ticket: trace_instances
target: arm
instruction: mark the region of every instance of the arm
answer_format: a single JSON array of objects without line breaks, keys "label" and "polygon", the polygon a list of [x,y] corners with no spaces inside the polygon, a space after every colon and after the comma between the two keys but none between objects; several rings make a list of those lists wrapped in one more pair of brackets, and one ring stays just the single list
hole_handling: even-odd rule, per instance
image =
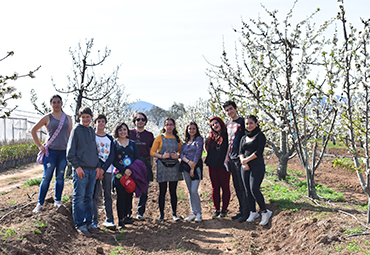
[{"label": "arm", "polygon": [[77,149],[78,141],[77,142],[78,136],[76,136],[76,129],[73,129],[71,133],[70,137],[68,141],[67,150],[67,158],[75,170],[79,178],[81,178],[85,177],[84,171],[83,171],[82,167],[80,167],[78,159],[76,153],[77,153]]},{"label": "arm", "polygon": [[70,127],[69,128],[69,134],[70,134],[73,128],[73,124],[71,123],[73,123],[71,118],[68,114],[67,117],[68,118]]},{"label": "arm", "polygon": [[178,152],[175,152],[175,151],[170,154],[170,158],[175,159],[179,159],[181,148],[182,150],[182,144],[181,139],[178,143]]},{"label": "arm", "polygon": [[150,154],[152,157],[161,158],[169,158],[170,156],[171,155],[167,152],[166,151],[163,155],[159,153],[162,147],[162,139],[160,135],[156,137],[154,141],[151,149]]},{"label": "arm", "polygon": [[49,115],[46,115],[40,119],[32,128],[31,130],[31,134],[33,139],[40,151],[44,152],[45,154],[45,148],[41,143],[37,135],[37,131],[43,126],[47,126],[49,121]]}]

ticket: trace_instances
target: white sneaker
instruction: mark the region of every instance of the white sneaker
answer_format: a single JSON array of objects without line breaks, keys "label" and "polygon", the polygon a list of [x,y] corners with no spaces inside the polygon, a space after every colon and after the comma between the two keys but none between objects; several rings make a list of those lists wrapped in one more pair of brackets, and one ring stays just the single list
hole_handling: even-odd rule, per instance
[{"label": "white sneaker", "polygon": [[267,223],[268,225],[269,220],[272,215],[272,211],[271,211],[267,209],[266,212],[261,214],[262,215],[262,219],[260,223],[260,225],[265,226]]},{"label": "white sneaker", "polygon": [[185,217],[185,221],[189,221],[189,222],[194,220],[195,218],[196,220],[196,215],[192,213],[191,215],[186,218]]},{"label": "white sneaker", "polygon": [[247,220],[245,221],[250,222],[252,222],[257,218],[260,216],[258,212],[253,212],[251,211],[249,216]]},{"label": "white sneaker", "polygon": [[196,215],[195,222],[201,222],[202,220],[202,215],[199,213]]},{"label": "white sneaker", "polygon": [[43,205],[42,206],[39,202],[35,208],[34,208],[32,212],[34,213],[38,213],[42,211]]},{"label": "white sneaker", "polygon": [[58,208],[61,206],[64,206],[65,207],[64,203],[63,205],[61,201],[54,201],[54,206]]},{"label": "white sneaker", "polygon": [[112,222],[105,221],[102,225],[107,228],[113,230],[117,229],[116,228],[116,225]]},{"label": "white sneaker", "polygon": [[173,215],[173,219],[175,222],[180,221],[180,219],[177,215]]}]

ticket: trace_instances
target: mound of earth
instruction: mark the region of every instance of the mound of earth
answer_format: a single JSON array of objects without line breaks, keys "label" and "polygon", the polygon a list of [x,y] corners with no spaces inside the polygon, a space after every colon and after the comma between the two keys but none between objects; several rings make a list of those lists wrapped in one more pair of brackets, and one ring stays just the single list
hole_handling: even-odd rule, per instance
[{"label": "mound of earth", "polygon": [[[79,236],[74,228],[71,202],[65,202],[66,207],[53,208],[53,182],[51,185],[43,211],[36,215],[31,212],[36,204],[39,186],[23,187],[24,178],[29,179],[43,176],[41,166],[32,164],[19,169],[13,169],[0,175],[0,186],[2,194],[0,200],[1,247],[0,254],[166,254],[336,254],[368,253],[370,249],[366,236],[347,237],[345,230],[364,228],[354,217],[363,223],[367,221],[365,211],[348,209],[367,202],[367,198],[362,191],[355,174],[332,166],[332,156],[326,156],[316,174],[316,182],[345,194],[346,202],[340,203],[328,203],[318,201],[322,208],[307,198],[304,208],[297,211],[280,211],[274,203],[267,203],[267,207],[273,211],[273,217],[267,226],[261,227],[258,220],[252,223],[232,221],[231,217],[238,212],[238,203],[231,183],[232,196],[230,201],[228,217],[212,219],[213,209],[211,194],[212,190],[207,168],[204,172],[204,178],[200,184],[199,191],[202,201],[203,221],[199,223],[177,222],[172,221],[169,195],[167,193],[165,222],[158,224],[158,184],[154,182],[150,184],[148,201],[144,221],[136,221],[131,225],[127,225],[123,231],[114,231],[106,229],[101,225],[105,218],[102,204],[99,205],[99,227],[101,232],[90,237]],[[178,186],[178,215],[188,216],[190,212],[186,185],[182,180]],[[71,180],[66,179],[63,195],[72,199],[72,185]],[[297,158],[293,158],[287,167],[304,172]],[[277,165],[277,158],[271,155],[265,159],[268,165]],[[337,208],[353,214],[351,216],[338,211]],[[137,199],[135,197],[133,211],[135,216]],[[114,203],[115,223],[117,224],[114,193]]]}]

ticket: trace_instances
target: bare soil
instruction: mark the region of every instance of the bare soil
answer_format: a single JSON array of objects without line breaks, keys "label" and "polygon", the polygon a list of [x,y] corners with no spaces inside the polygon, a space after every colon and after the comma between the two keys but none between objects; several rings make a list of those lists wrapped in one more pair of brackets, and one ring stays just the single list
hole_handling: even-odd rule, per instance
[{"label": "bare soil", "polygon": [[[364,227],[353,217],[333,209],[339,209],[348,212],[365,224],[366,220],[365,211],[357,208],[367,202],[367,198],[359,184],[356,174],[333,166],[332,161],[334,157],[329,155],[323,161],[316,174],[315,182],[344,193],[346,202],[327,203],[320,201],[316,204],[308,198],[304,201],[304,208],[297,211],[280,211],[275,204],[268,202],[267,207],[273,211],[273,217],[267,226],[261,227],[258,220],[252,223],[232,221],[230,217],[237,213],[238,204],[233,187],[228,217],[221,219],[210,219],[213,212],[210,181],[207,168],[204,171],[204,178],[200,185],[199,192],[201,196],[204,221],[200,223],[176,222],[172,222],[169,198],[167,193],[165,222],[158,224],[158,184],[154,182],[150,184],[149,195],[145,216],[146,220],[129,225],[122,231],[107,230],[101,225],[105,218],[102,204],[99,211],[101,233],[88,237],[79,236],[74,228],[70,202],[65,203],[66,207],[53,208],[53,183],[51,183],[43,211],[36,215],[32,213],[37,201],[39,186],[24,187],[22,183],[31,178],[40,178],[42,174],[42,167],[36,163],[4,172],[0,174],[0,221],[1,239],[0,254],[144,254],[148,253],[155,254],[356,254],[367,254],[370,250],[367,236],[348,237],[344,231]],[[188,216],[190,212],[186,184],[181,180],[178,189],[178,215]],[[66,178],[63,196],[72,198],[72,181]],[[305,173],[297,157],[289,161],[288,167]],[[268,165],[277,166],[277,158],[272,155],[265,158]],[[331,149],[328,154],[346,156],[345,150]],[[137,199],[135,197],[133,212],[136,212]],[[115,213],[115,220],[117,225],[117,218]]]}]

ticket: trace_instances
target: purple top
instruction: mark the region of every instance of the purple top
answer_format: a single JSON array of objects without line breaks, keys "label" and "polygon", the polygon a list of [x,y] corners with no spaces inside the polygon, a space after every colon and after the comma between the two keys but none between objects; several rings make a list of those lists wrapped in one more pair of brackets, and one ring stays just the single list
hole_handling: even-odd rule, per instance
[{"label": "purple top", "polygon": [[200,136],[198,136],[193,142],[189,144],[184,142],[181,149],[180,158],[183,158],[184,156],[188,159],[196,163],[197,163],[200,158],[201,158],[203,149],[203,143],[204,145],[203,138]]},{"label": "purple top", "polygon": [[[48,148],[55,150],[66,150],[70,134],[69,132],[70,126],[68,116],[66,116],[62,127],[58,135]],[[49,140],[53,135],[54,133],[57,129],[59,125],[60,120],[55,119],[52,115],[53,114],[49,114],[49,120],[50,120],[47,128],[49,136]]]},{"label": "purple top", "polygon": [[149,157],[150,155],[150,150],[152,146],[154,139],[153,133],[149,132],[150,131],[145,130],[142,132],[137,132],[137,130],[135,129],[131,129],[129,139],[135,142],[139,151],[140,156],[144,158]]}]

